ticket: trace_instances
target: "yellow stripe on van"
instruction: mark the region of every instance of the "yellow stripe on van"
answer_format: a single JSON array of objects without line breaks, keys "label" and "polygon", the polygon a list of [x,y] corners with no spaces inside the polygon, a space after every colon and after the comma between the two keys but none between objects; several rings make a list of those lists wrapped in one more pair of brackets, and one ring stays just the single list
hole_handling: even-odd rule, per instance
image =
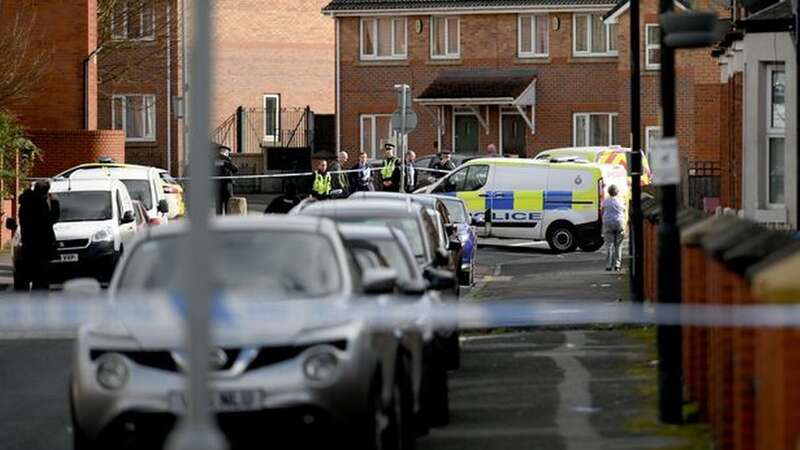
[{"label": "yellow stripe on van", "polygon": [[540,190],[536,191],[526,191],[523,190],[514,192],[514,211],[535,212],[543,211],[544,207],[544,192]]},{"label": "yellow stripe on van", "polygon": [[577,191],[573,191],[572,198],[574,202],[592,202],[583,204],[573,203],[572,208],[574,210],[589,210],[597,208],[597,204],[596,203],[598,196],[596,188],[594,189],[585,190]]},{"label": "yellow stripe on van", "polygon": [[481,211],[485,211],[486,202],[485,198],[479,196],[479,192],[475,191],[476,192],[458,192],[457,196],[463,200],[466,204],[467,209],[472,212]]}]

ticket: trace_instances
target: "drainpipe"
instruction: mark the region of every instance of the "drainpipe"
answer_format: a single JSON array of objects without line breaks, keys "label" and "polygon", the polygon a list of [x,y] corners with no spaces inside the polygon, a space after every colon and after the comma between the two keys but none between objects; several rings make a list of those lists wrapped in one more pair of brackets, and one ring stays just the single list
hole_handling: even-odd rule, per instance
[{"label": "drainpipe", "polygon": [[172,176],[172,166],[171,162],[172,146],[172,116],[171,103],[172,99],[171,78],[172,74],[171,65],[171,48],[172,44],[171,39],[171,1],[166,1],[166,40],[167,44],[166,49],[166,116],[166,134],[167,138],[166,145],[166,170]]},{"label": "drainpipe", "polygon": [[84,129],[87,130],[89,129],[89,87],[90,82],[89,77],[89,64],[93,61],[103,48],[104,47],[98,47],[94,50],[84,59],[83,64],[84,90]]}]

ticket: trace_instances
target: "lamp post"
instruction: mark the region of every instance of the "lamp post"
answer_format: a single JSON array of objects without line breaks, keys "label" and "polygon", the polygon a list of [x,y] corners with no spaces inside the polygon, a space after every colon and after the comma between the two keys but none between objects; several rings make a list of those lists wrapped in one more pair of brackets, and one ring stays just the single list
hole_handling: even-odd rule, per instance
[{"label": "lamp post", "polygon": [[639,0],[630,0],[630,26],[630,72],[631,149],[630,158],[630,166],[632,178],[632,195],[630,217],[632,231],[630,239],[630,245],[633,250],[633,257],[631,263],[631,273],[632,301],[641,303],[644,299],[643,255],[643,218],[641,206],[641,184],[642,164],[641,141],[641,118],[640,114],[641,104],[641,81],[640,74],[641,70],[640,37],[640,9]]}]

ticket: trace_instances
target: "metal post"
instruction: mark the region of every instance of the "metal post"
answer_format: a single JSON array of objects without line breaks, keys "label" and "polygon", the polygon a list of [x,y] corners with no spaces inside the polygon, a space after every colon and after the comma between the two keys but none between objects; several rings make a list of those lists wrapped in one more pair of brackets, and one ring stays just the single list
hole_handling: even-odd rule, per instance
[{"label": "metal post", "polygon": [[794,172],[795,176],[795,229],[800,230],[800,118],[797,113],[800,106],[800,30],[800,5],[800,1],[793,0],[792,5],[795,29],[793,35],[795,47],[795,68],[794,72],[795,78],[795,102],[794,109],[795,131],[795,151],[796,155]]},{"label": "metal post", "polygon": [[238,106],[236,113],[236,153],[244,153],[244,130],[245,114],[243,106]]},{"label": "metal post", "polygon": [[641,141],[641,89],[640,64],[641,60],[640,45],[640,9],[639,0],[630,0],[630,62],[631,68],[630,81],[631,149],[630,167],[632,178],[632,197],[630,215],[631,231],[630,246],[633,251],[630,276],[632,302],[640,302],[644,301],[643,272],[644,268],[643,261],[644,256],[643,245],[643,217],[641,207],[641,182],[642,164]]},{"label": "metal post", "polygon": [[[680,246],[677,224],[678,185],[668,184],[660,187],[661,207],[661,219],[658,231],[658,303],[681,303],[681,289]],[[676,424],[682,422],[682,346],[680,325],[657,326],[657,345],[659,353],[659,411],[661,422]],[[675,50],[667,46],[664,40],[666,33],[661,32],[661,76],[662,130],[664,139],[674,138],[676,134],[675,79]],[[674,0],[659,0],[659,11],[662,16],[672,10]]]},{"label": "metal post", "polygon": [[401,98],[401,129],[399,135],[399,142],[401,162],[400,192],[405,192],[405,184],[406,170],[405,166],[406,160],[406,152],[405,148],[406,134],[406,120],[407,108],[408,106],[406,101],[407,97],[407,92],[409,87],[406,83],[400,86]]},{"label": "metal post", "polygon": [[195,0],[192,12],[192,38],[191,58],[189,62],[193,94],[190,98],[189,107],[192,121],[189,134],[192,179],[189,185],[189,227],[188,236],[181,249],[181,254],[185,257],[181,279],[183,295],[188,305],[188,317],[186,335],[189,353],[189,368],[186,381],[188,394],[187,414],[170,437],[167,448],[174,450],[221,450],[227,447],[210,414],[208,388],[208,357],[210,345],[210,308],[212,289],[210,282],[212,254],[209,220],[212,194],[211,175],[210,107],[211,91],[210,0]]}]

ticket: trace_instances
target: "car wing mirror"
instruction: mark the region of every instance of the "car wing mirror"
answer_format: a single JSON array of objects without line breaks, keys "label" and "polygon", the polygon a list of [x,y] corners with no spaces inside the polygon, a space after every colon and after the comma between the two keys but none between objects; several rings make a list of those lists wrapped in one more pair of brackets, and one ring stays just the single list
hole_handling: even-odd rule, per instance
[{"label": "car wing mirror", "polygon": [[370,295],[393,294],[397,286],[397,274],[395,270],[383,268],[373,268],[365,271],[362,278],[362,282],[364,293]]},{"label": "car wing mirror", "polygon": [[66,281],[63,286],[63,290],[67,294],[86,296],[98,296],[101,292],[101,285],[95,278],[79,278]]},{"label": "car wing mirror", "polygon": [[163,214],[167,214],[169,211],[169,205],[167,201],[168,200],[163,199],[159,200],[157,208],[158,212]]},{"label": "car wing mirror", "polygon": [[122,217],[120,221],[120,223],[125,224],[134,222],[135,220],[134,212],[131,210],[129,210],[124,212]]},{"label": "car wing mirror", "polygon": [[10,230],[10,231],[14,232],[18,229],[18,225],[16,220],[10,217],[6,219],[5,224],[6,229]]},{"label": "car wing mirror", "polygon": [[428,268],[424,272],[424,278],[427,280],[429,289],[441,291],[451,290],[455,285],[455,275],[450,271]]}]

